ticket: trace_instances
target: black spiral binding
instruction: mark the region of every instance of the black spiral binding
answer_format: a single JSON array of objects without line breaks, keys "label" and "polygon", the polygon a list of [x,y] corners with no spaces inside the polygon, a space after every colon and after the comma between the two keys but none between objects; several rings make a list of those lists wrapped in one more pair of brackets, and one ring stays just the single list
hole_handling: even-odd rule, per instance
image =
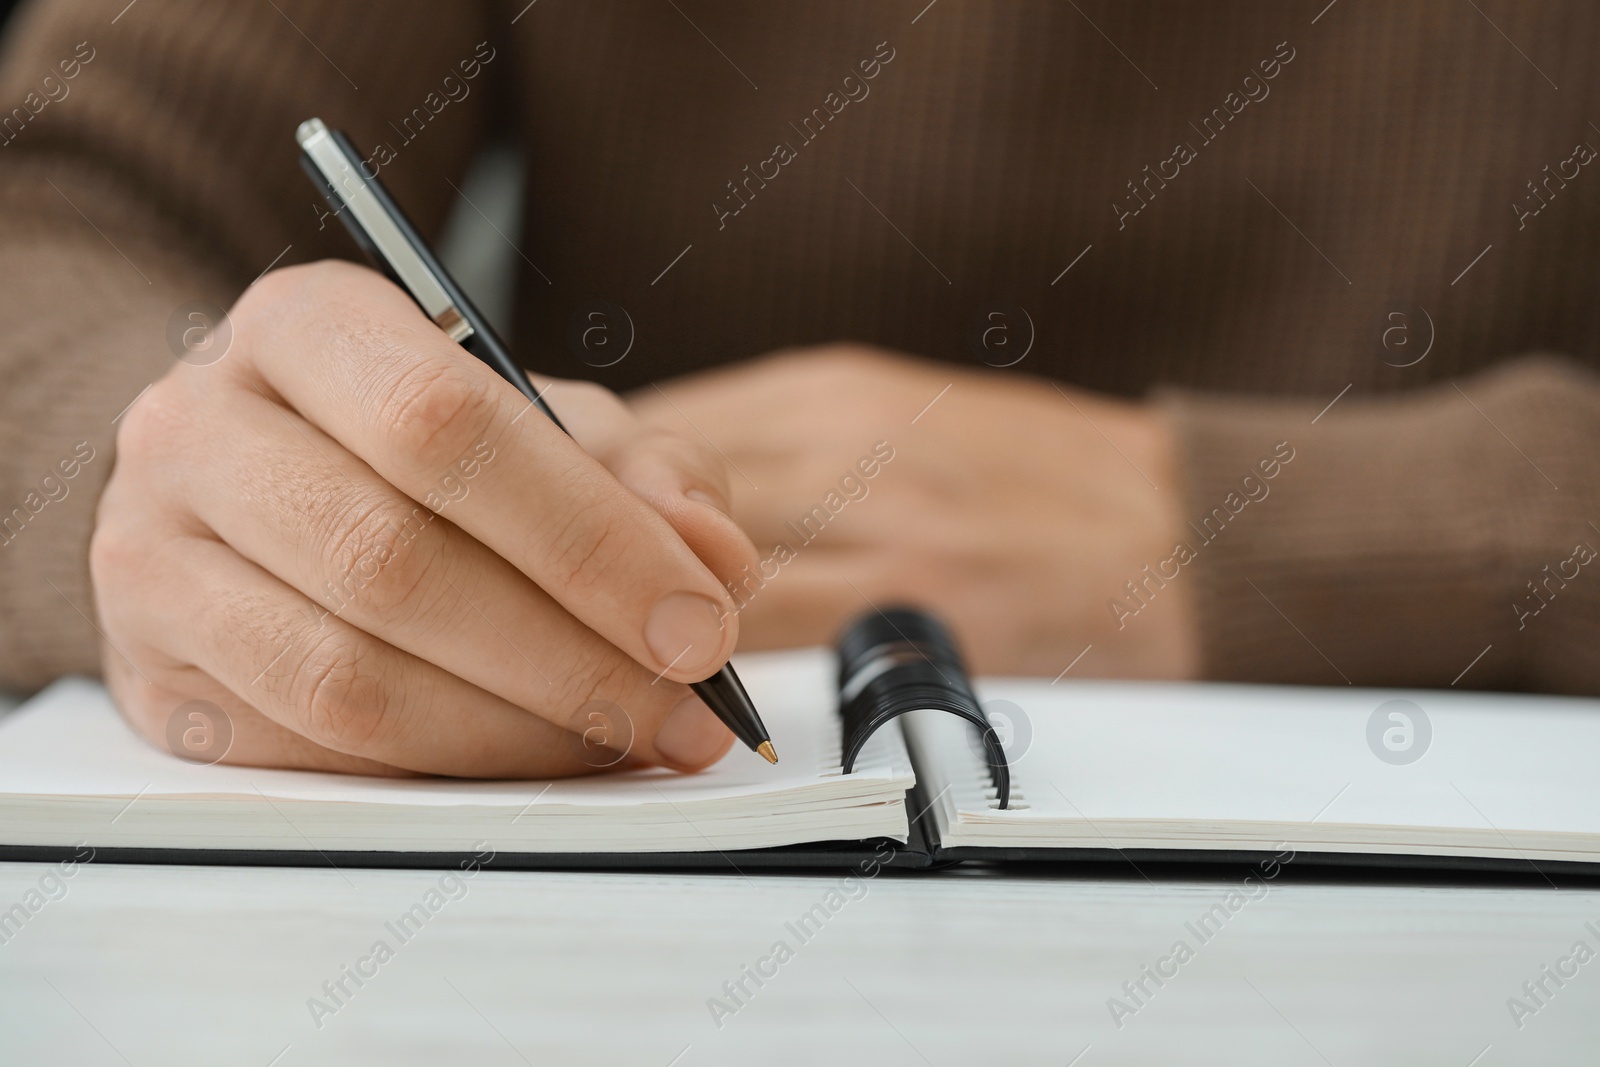
[{"label": "black spiral binding", "polygon": [[867,613],[846,627],[838,640],[840,713],[844,723],[842,769],[849,774],[862,747],[877,729],[900,715],[915,710],[941,710],[963,717],[978,728],[1001,810],[1008,806],[1010,790],[1009,766],[999,738],[972,689],[963,660],[950,632],[936,617],[913,607],[902,606]]}]

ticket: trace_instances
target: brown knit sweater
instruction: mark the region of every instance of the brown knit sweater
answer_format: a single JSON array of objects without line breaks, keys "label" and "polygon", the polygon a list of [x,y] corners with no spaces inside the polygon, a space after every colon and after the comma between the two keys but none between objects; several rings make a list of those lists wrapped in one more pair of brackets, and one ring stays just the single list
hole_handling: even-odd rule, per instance
[{"label": "brown knit sweater", "polygon": [[[292,129],[313,114],[349,130],[423,229],[436,232],[476,148],[495,135],[513,136],[529,161],[516,346],[532,367],[622,388],[782,346],[851,338],[972,365],[986,355],[973,324],[997,306],[1036,338],[1017,372],[1135,397],[1155,391],[1179,426],[1206,671],[1213,678],[1448,686],[1511,687],[1600,693],[1600,568],[1584,565],[1600,542],[1600,382],[1596,378],[1600,275],[1600,111],[1600,11],[1592,3],[1323,1],[1202,3],[750,2],[360,4],[343,0],[199,1],[41,0],[17,16],[0,75],[0,683],[27,689],[98,661],[85,556],[96,497],[113,464],[114,419],[173,359],[166,337],[173,308],[200,297],[225,305],[266,267],[353,252],[298,170]],[[595,299],[626,307],[638,331],[634,352],[614,368],[587,367],[567,339],[574,312]],[[1252,502],[1244,479],[1285,441],[1293,456]]]}]

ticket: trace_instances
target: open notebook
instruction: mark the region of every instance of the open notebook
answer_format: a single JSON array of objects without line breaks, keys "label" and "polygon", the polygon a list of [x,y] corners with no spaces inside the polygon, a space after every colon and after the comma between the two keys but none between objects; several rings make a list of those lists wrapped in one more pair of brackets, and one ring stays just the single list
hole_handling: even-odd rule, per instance
[{"label": "open notebook", "polygon": [[699,776],[649,770],[554,782],[398,781],[184,763],[134,737],[95,682],[63,680],[0,722],[0,858],[63,859],[87,845],[105,860],[434,866],[492,847],[496,866],[737,866],[848,864],[875,854],[893,866],[926,866],[954,859],[1236,859],[1294,849],[1298,860],[1546,869],[1553,862],[1600,866],[1600,701],[1450,692],[991,680],[976,687],[1008,748],[1010,805],[1003,809],[975,727],[947,713],[913,712],[877,727],[843,773],[838,668],[831,650],[740,656],[736,665],[784,757],[774,768],[740,747]]}]

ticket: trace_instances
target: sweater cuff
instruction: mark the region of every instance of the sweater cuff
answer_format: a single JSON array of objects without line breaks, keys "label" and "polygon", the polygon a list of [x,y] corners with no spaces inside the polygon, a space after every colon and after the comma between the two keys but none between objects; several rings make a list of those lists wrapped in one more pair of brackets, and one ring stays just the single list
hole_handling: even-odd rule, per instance
[{"label": "sweater cuff", "polygon": [[[1592,375],[1555,360],[1537,358],[1511,363],[1485,375],[1394,397],[1307,403],[1168,393],[1155,398],[1175,427],[1191,564],[1204,675],[1210,678],[1290,683],[1427,686],[1582,688],[1590,681],[1541,668],[1539,637],[1516,609],[1544,564],[1566,560],[1580,541],[1600,547],[1600,531],[1587,524],[1583,503],[1593,499],[1600,387]],[[1560,634],[1588,612],[1569,600],[1570,618],[1543,636]]]},{"label": "sweater cuff", "polygon": [[[68,168],[43,173],[19,167],[0,175],[0,196],[8,205],[5,240],[0,246],[0,320],[7,324],[0,355],[8,377],[0,391],[0,688],[26,694],[67,673],[98,674],[100,659],[97,611],[87,562],[98,498],[112,470],[117,423],[122,412],[173,364],[167,333],[174,308],[193,299],[227,302],[226,285],[186,264],[169,246],[179,243],[152,219],[144,220],[148,233],[142,240],[127,222],[140,212],[114,185]],[[77,217],[72,203],[95,205],[97,230]]]}]

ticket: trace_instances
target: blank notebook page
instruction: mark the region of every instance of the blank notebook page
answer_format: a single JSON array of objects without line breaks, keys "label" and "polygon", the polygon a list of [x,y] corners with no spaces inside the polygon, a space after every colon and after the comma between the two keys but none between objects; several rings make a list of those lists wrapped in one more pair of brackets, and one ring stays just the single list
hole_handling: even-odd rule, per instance
[{"label": "blank notebook page", "polygon": [[[967,727],[950,717],[918,712],[905,730],[946,846],[977,844],[1137,848],[1264,849],[1284,842],[1309,850],[1600,860],[1600,700],[1446,691],[1389,691],[1337,688],[990,680],[977,686],[988,707],[1013,722],[999,724],[1011,754],[1014,812],[995,808],[988,774],[973,752]],[[1403,724],[1382,712],[1376,741],[1369,743],[1369,723],[1379,706],[1396,699],[1411,701],[1427,717],[1431,738],[1413,721],[1407,764],[1380,759],[1385,729],[1404,744]]]},{"label": "blank notebook page", "polygon": [[121,720],[101,685],[84,679],[61,680],[0,723],[0,844],[88,843],[97,847],[464,850],[485,838],[500,847],[572,851],[667,851],[770,846],[820,840],[906,835],[904,792],[914,781],[899,730],[879,731],[851,775],[841,774],[832,656],[821,649],[739,657],[736,666],[769,728],[782,760],[774,767],[738,744],[716,765],[696,775],[648,769],[552,781],[469,781],[454,779],[394,779],[186,763],[136,737]]}]

